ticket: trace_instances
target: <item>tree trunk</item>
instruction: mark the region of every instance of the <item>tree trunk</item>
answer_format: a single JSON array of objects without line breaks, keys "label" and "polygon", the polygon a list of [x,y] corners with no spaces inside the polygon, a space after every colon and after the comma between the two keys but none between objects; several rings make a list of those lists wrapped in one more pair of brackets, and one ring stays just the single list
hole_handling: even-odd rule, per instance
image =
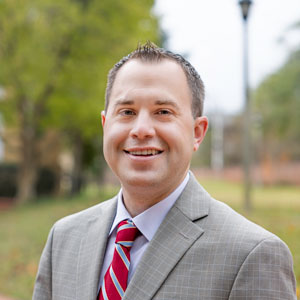
[{"label": "tree trunk", "polygon": [[28,202],[35,197],[35,186],[37,178],[37,167],[32,164],[26,162],[26,163],[20,166],[19,172],[18,185],[17,202],[18,204],[22,204]]},{"label": "tree trunk", "polygon": [[82,175],[82,170],[83,158],[82,160],[83,152],[83,143],[80,134],[75,134],[73,140],[73,152],[74,164],[72,172],[72,182],[71,195],[75,195],[79,193],[81,189],[83,176]]},{"label": "tree trunk", "polygon": [[37,136],[36,129],[26,116],[26,112],[24,111],[25,101],[22,106],[23,111],[20,115],[21,122],[20,131],[20,139],[21,145],[20,150],[20,165],[18,175],[17,200],[16,198],[18,204],[22,204],[27,202],[31,200],[35,195],[35,187],[38,174],[38,141]]}]

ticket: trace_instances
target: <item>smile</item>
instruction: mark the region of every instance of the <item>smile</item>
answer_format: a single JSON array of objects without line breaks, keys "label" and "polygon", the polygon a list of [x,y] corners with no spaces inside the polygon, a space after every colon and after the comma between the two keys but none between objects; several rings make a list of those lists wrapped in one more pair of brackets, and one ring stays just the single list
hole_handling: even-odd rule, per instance
[{"label": "smile", "polygon": [[124,150],[125,153],[127,153],[131,155],[138,156],[152,156],[157,155],[163,152],[164,151],[153,149],[146,149],[144,150],[140,150],[130,151]]}]

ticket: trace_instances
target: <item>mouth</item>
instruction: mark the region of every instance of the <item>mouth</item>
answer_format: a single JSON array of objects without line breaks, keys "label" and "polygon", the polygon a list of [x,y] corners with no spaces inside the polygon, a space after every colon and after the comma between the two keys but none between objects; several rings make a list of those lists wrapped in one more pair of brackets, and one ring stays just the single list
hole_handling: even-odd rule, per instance
[{"label": "mouth", "polygon": [[163,152],[162,150],[152,149],[145,149],[141,150],[134,150],[130,151],[128,150],[124,150],[125,153],[135,156],[153,156],[161,154]]}]

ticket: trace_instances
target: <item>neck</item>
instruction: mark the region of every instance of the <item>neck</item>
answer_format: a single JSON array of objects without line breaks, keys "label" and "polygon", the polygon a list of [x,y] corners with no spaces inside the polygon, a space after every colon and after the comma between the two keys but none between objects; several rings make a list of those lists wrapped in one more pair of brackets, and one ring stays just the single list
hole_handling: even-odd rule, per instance
[{"label": "neck", "polygon": [[156,187],[152,185],[148,187],[146,186],[132,186],[122,185],[122,191],[124,204],[127,210],[132,217],[134,217],[138,215],[146,210],[164,199],[172,193],[182,182],[185,176],[175,185],[171,185],[168,187],[160,185]]},{"label": "neck", "polygon": [[138,215],[152,206],[156,204],[166,198],[172,191],[171,192],[159,193],[153,193],[153,190],[152,192],[145,195],[145,189],[143,189],[143,192],[139,193],[140,192],[136,189],[135,191],[128,191],[126,188],[122,187],[123,199],[125,207],[132,217],[134,217]]}]

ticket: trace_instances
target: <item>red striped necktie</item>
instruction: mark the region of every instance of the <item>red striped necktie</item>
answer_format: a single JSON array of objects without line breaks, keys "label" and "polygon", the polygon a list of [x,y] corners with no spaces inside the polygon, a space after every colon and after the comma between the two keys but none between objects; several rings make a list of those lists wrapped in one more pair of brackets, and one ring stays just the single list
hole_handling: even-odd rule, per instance
[{"label": "red striped necktie", "polygon": [[128,274],[130,263],[130,250],[136,237],[139,231],[131,220],[125,220],[119,223],[117,233],[115,244],[115,248],[113,256],[112,262],[105,274],[103,282],[100,291],[99,296],[99,300],[120,300],[123,296],[127,287]]}]

